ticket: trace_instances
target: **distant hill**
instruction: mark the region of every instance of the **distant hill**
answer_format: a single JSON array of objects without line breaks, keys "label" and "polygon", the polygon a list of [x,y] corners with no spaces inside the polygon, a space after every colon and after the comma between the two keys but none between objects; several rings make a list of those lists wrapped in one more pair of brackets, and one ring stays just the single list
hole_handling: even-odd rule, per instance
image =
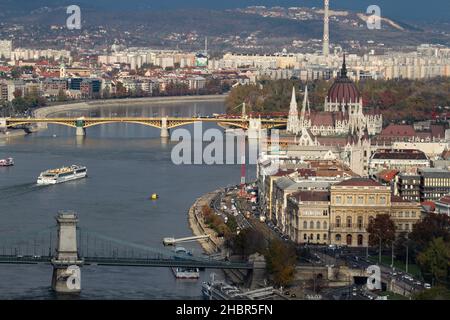
[{"label": "distant hill", "polygon": [[[76,2],[67,0],[2,0],[0,3],[0,9],[4,9],[12,11],[30,11],[37,8],[46,6],[50,7],[68,5],[75,3],[84,7],[91,7],[106,10],[153,9],[151,10],[166,9],[190,9],[199,8],[220,10],[229,9],[254,5],[277,6],[281,6],[285,7],[294,6],[319,7],[323,6],[323,0],[232,0],[222,1],[200,0],[166,0],[162,1],[150,0],[97,0],[93,1],[89,0],[77,0]],[[433,21],[437,20],[448,21],[448,14],[450,11],[450,1],[446,0],[430,0],[426,2],[422,0],[377,0],[376,3],[381,7],[383,15],[396,19],[404,20],[409,22],[423,20]],[[374,0],[331,0],[331,7],[334,9],[343,9],[362,12],[370,5],[374,4]]]},{"label": "distant hill", "polygon": [[[322,16],[319,8],[309,10],[314,14],[312,19],[302,21],[279,17],[270,18],[233,9],[225,10],[198,8],[188,8],[184,5],[175,9],[161,9],[160,1],[130,0],[123,2],[100,0],[81,0],[77,1],[81,6],[84,30],[89,32],[101,25],[108,30],[114,30],[114,33],[104,35],[104,43],[112,41],[107,37],[125,39],[128,45],[152,45],[169,46],[181,43],[178,39],[170,41],[171,33],[183,34],[194,32],[201,38],[207,36],[218,39],[215,45],[216,49],[233,49],[233,45],[223,39],[239,35],[242,39],[257,33],[259,42],[254,47],[259,47],[265,50],[269,47],[276,49],[290,46],[294,40],[322,39]],[[365,44],[368,39],[389,46],[409,45],[413,46],[423,43],[437,43],[450,45],[450,39],[448,35],[427,31],[410,23],[383,17],[383,30],[369,30],[364,26],[364,14],[349,11],[347,16],[339,16],[340,21],[331,21],[330,28],[332,43],[340,43],[350,40],[358,40]],[[31,40],[24,35],[22,42],[33,44],[46,39],[50,25],[64,25],[67,16],[65,12],[67,3],[72,5],[72,1],[40,0],[31,1],[17,0],[1,0],[0,5],[0,18],[4,23],[21,23],[33,35]],[[344,18],[353,19],[357,25],[350,25]],[[178,3],[174,0],[166,0],[164,4]],[[312,3],[317,1],[302,1]],[[62,32],[59,37],[65,37]],[[158,9],[153,8],[157,3]],[[193,3],[202,3],[200,0]],[[285,3],[290,1],[279,1]]]}]

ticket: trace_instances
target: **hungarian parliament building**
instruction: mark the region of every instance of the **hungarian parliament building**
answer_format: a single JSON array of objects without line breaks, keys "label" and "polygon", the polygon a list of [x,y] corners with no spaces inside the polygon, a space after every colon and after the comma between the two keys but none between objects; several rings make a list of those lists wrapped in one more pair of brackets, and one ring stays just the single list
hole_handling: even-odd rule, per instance
[{"label": "hungarian parliament building", "polygon": [[362,97],[353,81],[347,75],[347,70],[344,56],[344,61],[340,73],[331,87],[325,100],[323,111],[310,111],[308,95],[308,89],[306,86],[302,109],[299,115],[295,89],[293,89],[288,121],[287,132],[297,135],[306,129],[315,136],[336,136],[361,135],[366,132],[371,136],[378,134],[382,131],[383,118],[380,113],[374,112],[367,114],[363,114],[363,102]]}]

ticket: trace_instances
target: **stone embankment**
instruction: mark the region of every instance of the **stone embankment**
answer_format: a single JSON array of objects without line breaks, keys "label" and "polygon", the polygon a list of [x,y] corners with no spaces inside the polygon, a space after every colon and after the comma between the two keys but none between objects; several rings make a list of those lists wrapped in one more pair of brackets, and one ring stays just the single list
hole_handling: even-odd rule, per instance
[{"label": "stone embankment", "polygon": [[222,249],[224,242],[223,238],[217,238],[215,231],[208,227],[204,222],[202,214],[202,207],[206,205],[209,206],[220,190],[217,190],[206,194],[198,198],[194,203],[189,210],[188,218],[189,220],[189,225],[192,231],[195,236],[210,235],[210,240],[207,241],[203,240],[199,241],[200,244],[205,252],[210,255],[220,253]]}]

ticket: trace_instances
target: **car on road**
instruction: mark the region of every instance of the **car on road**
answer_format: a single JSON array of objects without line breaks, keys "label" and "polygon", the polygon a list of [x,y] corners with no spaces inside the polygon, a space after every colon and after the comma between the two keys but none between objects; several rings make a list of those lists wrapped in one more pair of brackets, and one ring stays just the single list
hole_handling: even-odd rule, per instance
[{"label": "car on road", "polygon": [[424,288],[427,289],[431,289],[431,285],[428,283],[424,283]]}]

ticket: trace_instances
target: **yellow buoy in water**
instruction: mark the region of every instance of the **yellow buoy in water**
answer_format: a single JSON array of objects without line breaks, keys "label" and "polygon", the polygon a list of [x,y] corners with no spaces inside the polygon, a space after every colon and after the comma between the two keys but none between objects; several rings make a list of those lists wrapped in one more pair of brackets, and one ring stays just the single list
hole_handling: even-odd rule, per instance
[{"label": "yellow buoy in water", "polygon": [[154,200],[156,200],[160,197],[155,193],[151,195],[151,199]]}]

